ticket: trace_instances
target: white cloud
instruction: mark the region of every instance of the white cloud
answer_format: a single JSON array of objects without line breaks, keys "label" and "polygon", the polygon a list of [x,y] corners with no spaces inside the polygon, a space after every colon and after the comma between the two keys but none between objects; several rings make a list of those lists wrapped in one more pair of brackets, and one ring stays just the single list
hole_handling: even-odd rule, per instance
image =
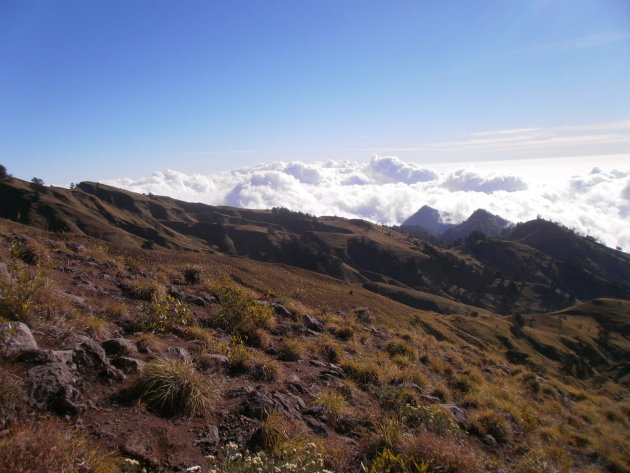
[{"label": "white cloud", "polygon": [[521,178],[514,176],[482,176],[473,171],[461,169],[448,175],[441,185],[443,187],[451,191],[468,191],[490,193],[500,191],[513,192],[527,190],[527,185]]},{"label": "white cloud", "polygon": [[487,162],[474,168],[429,169],[396,158],[375,156],[367,163],[332,161],[315,163],[293,162],[275,162],[208,175],[189,175],[173,170],[153,173],[150,177],[135,180],[123,178],[108,183],[134,191],[166,195],[185,200],[210,204],[254,208],[267,208],[282,206],[318,215],[333,215],[365,219],[384,224],[398,224],[426,204],[448,213],[452,222],[462,221],[478,208],[484,208],[514,222],[529,220],[539,215],[559,222],[600,239],[606,244],[630,249],[630,227],[626,224],[630,214],[630,170],[624,166],[611,169],[601,165],[587,169],[567,166],[566,158],[553,161],[536,160],[529,168],[518,168],[499,162]]}]

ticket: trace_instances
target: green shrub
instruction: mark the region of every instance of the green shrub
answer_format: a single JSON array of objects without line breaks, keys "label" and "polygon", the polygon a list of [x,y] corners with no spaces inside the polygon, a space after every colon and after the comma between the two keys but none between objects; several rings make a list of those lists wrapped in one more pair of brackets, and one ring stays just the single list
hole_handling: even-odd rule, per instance
[{"label": "green shrub", "polygon": [[243,288],[239,286],[231,280],[225,280],[220,282],[216,281],[212,283],[212,289],[222,307],[218,315],[211,321],[214,326],[233,334],[239,333],[246,334],[257,328],[267,328],[273,319],[273,309],[270,305],[258,304],[247,295]]},{"label": "green shrub", "polygon": [[153,410],[164,416],[191,416],[203,413],[210,407],[214,396],[215,390],[201,374],[196,371],[193,365],[178,360],[168,359],[157,359],[147,364],[134,385],[134,389],[140,400]]},{"label": "green shrub", "polygon": [[151,302],[147,304],[143,304],[143,309],[145,316],[142,325],[144,330],[164,333],[172,330],[179,325],[186,325],[190,323],[190,308],[185,302],[178,300],[171,296],[167,295],[161,297],[156,293],[151,294]]},{"label": "green shrub", "polygon": [[29,314],[29,310],[35,302],[35,294],[44,286],[45,282],[42,272],[20,270],[14,265],[8,265],[12,275],[12,281],[8,281],[0,277],[0,319],[25,321]]},{"label": "green shrub", "polygon": [[227,350],[228,366],[229,373],[236,374],[244,373],[250,370],[253,362],[253,354],[250,348],[246,346],[241,338],[235,335],[231,337],[231,340]]},{"label": "green shrub", "polygon": [[403,454],[395,454],[385,447],[367,467],[363,466],[363,471],[366,473],[429,473],[429,464],[423,461],[418,462],[411,456]]}]

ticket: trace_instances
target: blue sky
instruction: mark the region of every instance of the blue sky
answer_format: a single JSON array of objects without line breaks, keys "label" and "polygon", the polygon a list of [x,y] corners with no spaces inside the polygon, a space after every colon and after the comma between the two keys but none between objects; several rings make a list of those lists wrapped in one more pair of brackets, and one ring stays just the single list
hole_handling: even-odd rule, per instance
[{"label": "blue sky", "polygon": [[429,1],[275,1],[87,1],[0,0],[0,160],[15,176],[27,179],[37,175],[50,183],[65,185],[72,181],[140,177],[168,167],[186,173],[209,173],[278,160],[324,161],[329,159],[368,162],[373,154],[393,154],[414,163],[611,154],[630,153],[630,2],[625,0]]}]

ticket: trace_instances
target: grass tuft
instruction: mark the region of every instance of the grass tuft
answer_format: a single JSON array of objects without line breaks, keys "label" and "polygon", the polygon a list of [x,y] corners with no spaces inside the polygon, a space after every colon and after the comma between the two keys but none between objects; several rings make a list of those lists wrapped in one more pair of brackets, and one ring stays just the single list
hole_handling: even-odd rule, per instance
[{"label": "grass tuft", "polygon": [[193,365],[178,360],[166,359],[158,359],[147,364],[133,387],[142,402],[146,403],[149,408],[164,416],[170,417],[175,416],[191,416],[203,413],[209,409],[216,394],[216,388],[207,382],[204,376],[196,371]]}]

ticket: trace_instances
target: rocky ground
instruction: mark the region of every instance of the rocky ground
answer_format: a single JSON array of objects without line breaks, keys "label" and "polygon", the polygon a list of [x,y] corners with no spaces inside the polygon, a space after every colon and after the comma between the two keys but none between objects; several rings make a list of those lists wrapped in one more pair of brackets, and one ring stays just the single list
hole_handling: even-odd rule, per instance
[{"label": "rocky ground", "polygon": [[[628,412],[624,388],[600,398],[563,382],[544,378],[525,367],[513,365],[491,350],[439,341],[411,324],[389,326],[371,317],[369,307],[333,312],[269,293],[260,287],[247,287],[208,266],[164,264],[113,251],[95,241],[68,241],[11,227],[0,232],[1,323],[0,328],[0,447],[13,454],[15,464],[0,454],[8,472],[25,471],[26,454],[17,441],[21,433],[49,421],[105,451],[116,452],[110,471],[250,471],[228,450],[263,452],[276,459],[314,447],[325,462],[300,471],[391,471],[457,472],[628,471]],[[186,382],[203,384],[203,408],[166,409],[155,402],[141,380],[162,360],[173,360],[173,366],[189,366]],[[97,471],[87,462],[68,471]],[[30,452],[33,466],[43,454],[36,449]],[[595,435],[582,433],[588,424]]]}]

